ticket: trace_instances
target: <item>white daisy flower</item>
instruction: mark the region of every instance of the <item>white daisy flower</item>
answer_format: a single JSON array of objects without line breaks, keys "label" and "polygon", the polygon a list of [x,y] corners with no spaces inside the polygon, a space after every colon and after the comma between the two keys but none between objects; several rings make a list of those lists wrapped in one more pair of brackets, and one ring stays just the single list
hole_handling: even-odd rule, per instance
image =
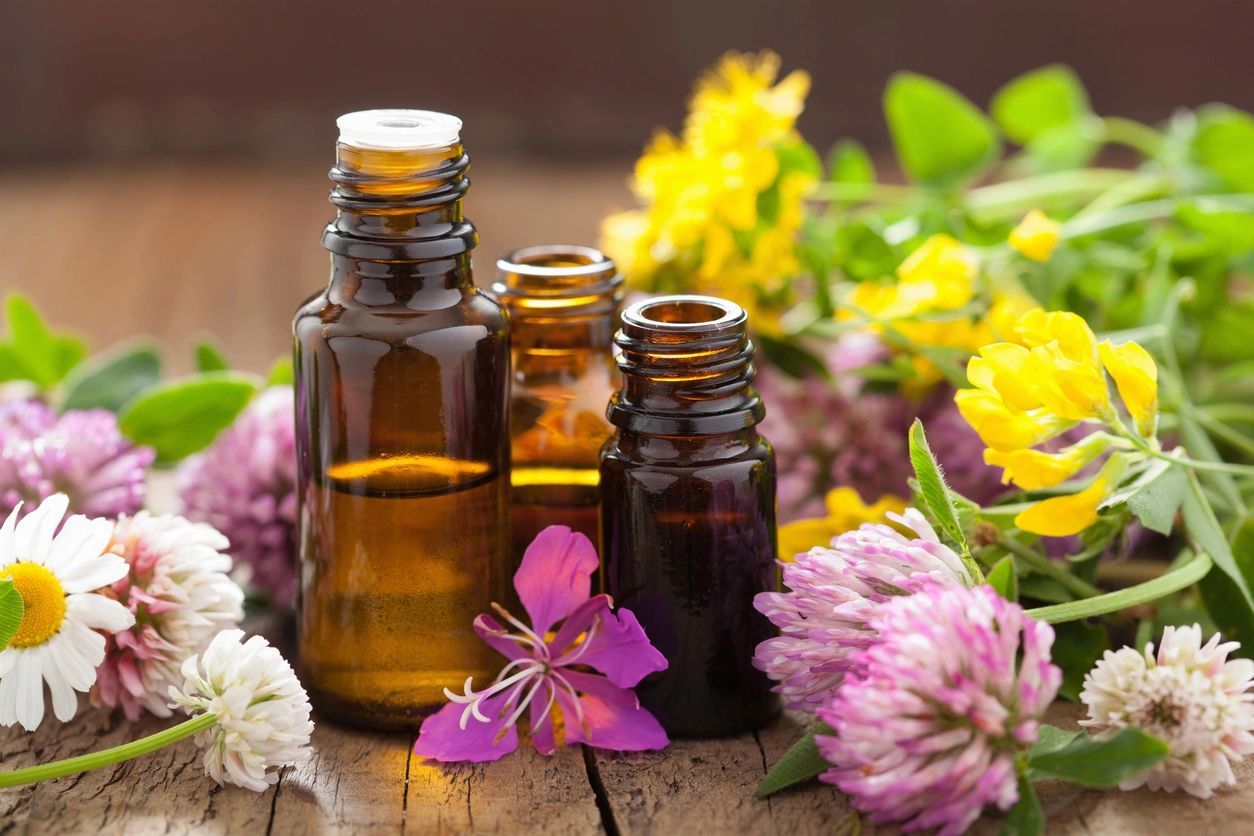
[{"label": "white daisy flower", "polygon": [[181,668],[185,681],[181,690],[170,687],[171,704],[183,707],[190,715],[205,714],[214,716],[214,724],[197,734],[195,742],[205,750],[204,763],[207,772],[218,784],[231,783],[259,792],[279,779],[274,769],[305,761],[309,756],[309,741],[313,728],[308,697],[289,664],[264,638],[255,635],[243,643],[241,630],[220,631],[201,655],[187,660]]},{"label": "white daisy flower", "polygon": [[1231,764],[1254,752],[1254,661],[1242,658],[1227,660],[1228,654],[1241,646],[1236,642],[1221,643],[1217,633],[1203,647],[1199,624],[1180,628],[1166,627],[1157,655],[1151,642],[1142,654],[1130,647],[1108,652],[1086,677],[1080,698],[1088,708],[1088,718],[1080,724],[1096,731],[1099,738],[1109,737],[1119,729],[1130,725],[1164,740],[1170,747],[1168,757],[1147,771],[1120,784],[1122,790],[1143,786],[1170,791],[1181,789],[1200,798],[1208,798],[1217,787],[1236,783]]},{"label": "white daisy flower", "polygon": [[9,646],[0,652],[0,726],[19,722],[27,731],[37,728],[44,715],[44,683],[50,692],[56,717],[63,722],[74,718],[78,703],[76,692],[87,692],[96,680],[96,670],[105,656],[105,637],[98,630],[112,633],[131,627],[135,618],[118,602],[93,591],[122,579],[128,573],[125,560],[107,552],[113,531],[113,522],[76,515],[62,521],[68,506],[68,498],[60,493],[44,500],[37,509],[19,521],[20,504],[9,515],[0,529],[0,578],[11,579],[24,602],[23,620]]},{"label": "white daisy flower", "polygon": [[135,626],[108,638],[106,658],[98,670],[97,682],[92,691],[92,702],[113,707],[121,705],[129,720],[137,720],[144,709],[159,717],[169,717],[168,688],[181,683],[180,667],[185,660],[203,650],[219,629],[236,627],[243,618],[243,591],[229,576],[233,563],[225,552],[229,541],[214,527],[169,514],[155,516],[142,511],[133,517],[120,516],[114,529],[112,550],[126,560],[130,574],[111,586],[110,593],[136,616]]}]

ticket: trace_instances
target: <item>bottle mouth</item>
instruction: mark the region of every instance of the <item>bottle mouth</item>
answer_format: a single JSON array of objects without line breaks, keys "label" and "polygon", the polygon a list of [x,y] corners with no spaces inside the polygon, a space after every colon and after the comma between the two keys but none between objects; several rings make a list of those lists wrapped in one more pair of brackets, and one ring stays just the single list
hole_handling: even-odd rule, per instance
[{"label": "bottle mouth", "polygon": [[727,300],[715,297],[695,295],[673,295],[642,300],[630,306],[623,314],[623,325],[662,331],[711,330],[720,331],[729,328],[743,327],[748,318],[742,307]]},{"label": "bottle mouth", "polygon": [[390,150],[416,150],[451,146],[459,143],[462,120],[452,115],[433,111],[409,109],[380,109],[359,111],[344,114],[337,119],[340,143],[356,148]]},{"label": "bottle mouth", "polygon": [[578,245],[557,244],[529,246],[514,250],[497,261],[498,279],[492,286],[493,293],[512,311],[528,316],[546,313],[568,315],[572,313],[602,314],[615,312],[622,298],[622,279],[613,260],[597,249]]}]

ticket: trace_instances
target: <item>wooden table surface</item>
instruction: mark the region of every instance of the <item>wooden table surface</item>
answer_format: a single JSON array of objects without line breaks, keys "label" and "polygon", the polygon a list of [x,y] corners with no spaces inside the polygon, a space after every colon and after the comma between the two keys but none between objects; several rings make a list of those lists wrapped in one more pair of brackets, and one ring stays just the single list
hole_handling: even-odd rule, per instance
[{"label": "wooden table surface", "polygon": [[[527,750],[494,764],[443,768],[411,756],[412,737],[347,730],[319,720],[311,762],[283,772],[280,783],[263,794],[217,786],[203,774],[196,747],[189,741],[127,764],[29,787],[0,790],[0,834],[331,833],[766,833],[801,834],[846,832],[852,823],[847,803],[835,789],[818,784],[759,801],[751,793],[766,771],[804,729],[797,718],[783,717],[755,734],[721,741],[677,741],[666,752],[619,756],[570,747],[549,760]],[[119,165],[8,171],[0,180],[0,289],[32,295],[54,322],[80,331],[97,348],[137,334],[153,335],[169,347],[174,370],[188,370],[192,346],[207,332],[217,336],[236,365],[260,371],[288,347],[291,311],[326,280],[326,257],[318,245],[319,228],[331,214],[325,200],[327,160],[254,163]],[[480,277],[489,276],[493,259],[510,247],[549,241],[593,243],[599,216],[629,203],[624,181],[630,164],[602,165],[489,160],[476,163],[468,213],[481,225]],[[1249,833],[1254,826],[1254,765],[1239,769],[1242,785],[1207,802],[1147,791],[1100,794],[1046,785],[1043,794],[1053,833]],[[0,728],[0,768],[11,769],[120,744],[173,722],[150,719],[135,725],[106,712],[85,707],[65,726],[48,719],[36,733]],[[1058,706],[1055,722],[1074,724],[1074,706]],[[996,817],[980,822],[978,832],[996,833]]]}]

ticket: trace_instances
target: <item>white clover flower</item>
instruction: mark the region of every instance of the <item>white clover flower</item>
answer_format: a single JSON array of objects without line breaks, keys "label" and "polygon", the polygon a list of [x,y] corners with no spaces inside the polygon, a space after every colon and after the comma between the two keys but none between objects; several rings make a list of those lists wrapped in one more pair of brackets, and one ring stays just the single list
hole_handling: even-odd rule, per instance
[{"label": "white clover flower", "polygon": [[0,725],[9,726],[16,722],[31,732],[39,726],[45,713],[44,685],[50,691],[55,717],[64,722],[74,718],[78,705],[77,692],[87,692],[96,680],[96,670],[105,657],[105,635],[130,628],[135,618],[120,603],[94,591],[124,578],[128,567],[121,557],[107,552],[114,526],[111,521],[75,515],[63,520],[69,501],[63,493],[43,500],[33,512],[18,521],[22,508],[19,502],[0,528],[0,578],[12,580],[24,603],[23,618],[9,646],[0,651]]},{"label": "white clover flower", "polygon": [[1254,751],[1254,660],[1226,658],[1240,646],[1237,642],[1221,643],[1217,633],[1203,646],[1199,624],[1180,628],[1166,627],[1157,655],[1151,642],[1142,654],[1130,647],[1108,652],[1086,677],[1081,697],[1090,714],[1080,725],[1093,729],[1099,738],[1109,737],[1121,728],[1131,726],[1162,739],[1171,747],[1167,758],[1152,768],[1119,784],[1124,790],[1143,786],[1170,791],[1181,789],[1200,798],[1209,798],[1216,788],[1236,782],[1231,765]]},{"label": "white clover flower", "polygon": [[213,725],[196,735],[196,743],[205,750],[204,763],[207,772],[218,784],[231,783],[259,792],[278,780],[278,773],[270,770],[305,761],[309,756],[309,742],[313,728],[308,697],[289,664],[264,638],[255,635],[242,643],[243,631],[226,629],[218,634],[200,656],[188,659],[181,668],[185,681],[181,689],[170,687],[171,706],[181,706],[189,715],[210,714],[216,719]]}]

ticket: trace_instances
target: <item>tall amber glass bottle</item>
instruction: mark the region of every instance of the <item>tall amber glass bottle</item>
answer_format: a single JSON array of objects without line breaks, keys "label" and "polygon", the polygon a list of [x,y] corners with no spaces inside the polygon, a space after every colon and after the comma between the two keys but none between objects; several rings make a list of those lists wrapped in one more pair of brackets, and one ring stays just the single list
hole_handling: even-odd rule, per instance
[{"label": "tall amber glass bottle", "polygon": [[608,416],[618,431],[602,451],[601,543],[608,589],[617,604],[633,611],[650,638],[669,661],[669,669],[646,679],[636,690],[643,703],[673,736],[707,737],[728,735],[758,727],[778,710],[768,679],[750,662],[756,645],[773,634],[770,623],[752,607],[753,595],[775,586],[775,476],[773,450],[755,429],[765,410],[752,384],[754,348],[746,333],[746,313],[734,303],[712,297],[674,296],[648,299],[625,310],[617,337],[624,384],[609,405]]},{"label": "tall amber glass bottle", "polygon": [[423,713],[443,703],[442,689],[491,672],[491,653],[470,629],[474,617],[502,598],[508,573],[508,323],[500,306],[471,282],[470,253],[477,241],[475,227],[461,215],[468,159],[459,140],[459,119],[423,111],[369,111],[342,116],[331,200],[339,212],[322,237],[332,261],[329,286],[299,309],[294,319],[300,524],[299,656],[302,678],[317,708],[332,719],[375,727],[413,727]]},{"label": "tall amber glass bottle", "polygon": [[600,450],[613,428],[605,418],[605,407],[620,378],[612,356],[612,340],[622,296],[622,282],[612,260],[593,248],[568,245],[532,246],[511,252],[497,262],[498,278],[492,289],[511,314],[512,385],[510,402],[512,445],[512,519],[515,566],[526,547],[543,528],[553,524],[568,525],[597,542]]}]

